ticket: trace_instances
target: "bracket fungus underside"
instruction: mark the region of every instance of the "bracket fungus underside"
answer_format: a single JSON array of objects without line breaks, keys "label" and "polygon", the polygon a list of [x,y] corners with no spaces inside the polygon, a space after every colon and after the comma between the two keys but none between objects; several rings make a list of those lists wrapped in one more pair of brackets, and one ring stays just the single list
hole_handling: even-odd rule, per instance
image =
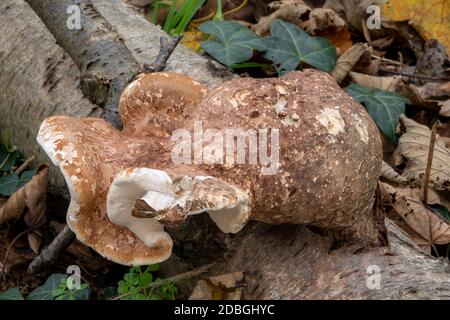
[{"label": "bracket fungus underside", "polygon": [[242,229],[249,219],[277,224],[284,223],[307,224],[329,230],[344,238],[371,243],[377,240],[377,226],[371,211],[375,189],[381,166],[381,145],[378,130],[366,111],[340,88],[330,75],[314,70],[292,72],[282,77],[266,79],[240,78],[226,82],[210,90],[186,76],[173,73],[144,74],[128,86],[122,95],[119,109],[125,129],[118,131],[102,119],[53,116],[44,121],[38,134],[38,141],[55,165],[59,166],[66,180],[72,199],[67,215],[68,226],[76,233],[78,239],[112,261],[127,265],[152,264],[166,259],[171,255],[172,239],[164,230],[164,225],[182,223],[187,216],[207,212],[222,231],[235,233]]}]

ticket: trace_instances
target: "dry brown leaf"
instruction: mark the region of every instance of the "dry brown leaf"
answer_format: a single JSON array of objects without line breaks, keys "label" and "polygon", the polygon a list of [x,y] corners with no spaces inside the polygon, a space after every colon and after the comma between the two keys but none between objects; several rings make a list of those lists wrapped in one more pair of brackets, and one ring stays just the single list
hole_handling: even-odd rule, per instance
[{"label": "dry brown leaf", "polygon": [[388,164],[384,161],[382,163],[381,173],[380,177],[386,180],[386,181],[391,182],[398,184],[405,184],[409,181],[394,170],[396,169],[393,168]]},{"label": "dry brown leaf", "polygon": [[269,35],[272,23],[275,19],[281,19],[288,22],[298,25],[303,22],[302,17],[309,13],[311,9],[307,5],[302,2],[289,2],[277,1],[270,4],[270,8],[277,9],[269,15],[261,18],[258,22],[253,28],[256,34],[260,36],[264,36]]},{"label": "dry brown leaf", "polygon": [[[421,184],[427,165],[431,131],[427,126],[422,125],[402,115],[400,117],[401,123],[405,126],[406,131],[399,140],[398,148],[400,152],[407,160],[407,165],[401,175],[415,184]],[[450,190],[450,151],[446,146],[446,142],[438,135],[436,135],[433,158],[430,177],[430,185],[437,190]]]},{"label": "dry brown leaf", "polygon": [[394,21],[410,21],[414,28],[427,40],[432,38],[437,39],[447,47],[447,51],[450,50],[450,0],[430,0],[426,1],[420,0],[404,0],[400,1],[394,0],[389,0],[383,8],[383,15],[386,19]]},{"label": "dry brown leaf", "polygon": [[300,0],[284,0],[280,1],[274,1],[268,5],[274,11],[267,16],[261,18],[256,25],[253,26],[253,30],[260,36],[264,36],[269,34],[273,20],[280,19],[294,24],[303,29],[311,35],[325,37],[336,47],[339,55],[345,52],[352,46],[351,35],[347,28],[344,20],[331,9],[319,8],[312,9],[304,2]]},{"label": "dry brown leaf", "polygon": [[12,246],[9,252],[5,266],[7,268],[27,262],[38,254],[42,243],[43,227],[46,221],[46,202],[48,175],[48,165],[40,165],[36,174],[31,180],[12,195],[0,209],[0,223],[4,223],[10,220],[18,220],[23,216],[24,222],[28,228],[26,246],[30,248],[31,253],[23,250],[18,250],[18,242],[12,243],[10,242],[22,231],[18,231],[17,234],[11,234],[6,244],[7,247]]},{"label": "dry brown leaf", "polygon": [[445,98],[448,98],[448,92],[441,89],[442,85],[442,83],[436,82],[427,82],[427,83],[419,87],[418,86],[418,91],[421,96],[422,96],[424,100],[434,100],[432,99],[441,100],[445,100]]},{"label": "dry brown leaf", "polygon": [[376,89],[386,91],[395,91],[401,80],[400,76],[385,77],[373,76],[368,75],[354,72],[350,72],[349,74],[352,80],[358,84],[366,87],[372,90]]},{"label": "dry brown leaf", "polygon": [[361,43],[357,43],[348,50],[338,59],[334,68],[330,74],[335,78],[338,83],[341,83],[347,75],[353,68],[358,61],[367,49],[367,46]]},{"label": "dry brown leaf", "polygon": [[243,272],[235,272],[222,275],[210,277],[199,281],[193,291],[189,299],[190,300],[240,300],[241,298],[243,287],[245,283],[244,280],[244,276]]},{"label": "dry brown leaf", "polygon": [[399,227],[404,234],[404,235],[408,237],[412,243],[416,244],[422,251],[428,254],[431,254],[431,250],[432,248],[429,242],[421,236],[408,225],[395,211],[396,210],[391,210],[395,212],[393,213],[399,218],[393,219],[385,218],[391,222],[392,223]]},{"label": "dry brown leaf", "polygon": [[323,31],[315,31],[316,35],[322,37],[326,38],[337,48],[337,52],[338,56],[346,52],[350,48],[352,47],[353,43],[351,39],[351,35],[347,27],[343,27],[339,29],[329,28]]},{"label": "dry brown leaf", "polygon": [[311,10],[308,20],[304,22],[303,27],[305,27],[307,32],[314,35],[316,31],[321,31],[332,28],[332,29],[337,30],[344,28],[346,22],[336,13],[332,9],[316,8]]},{"label": "dry brown leaf", "polygon": [[[367,8],[371,5],[383,5],[386,0],[344,0],[346,1],[338,0],[327,0],[322,8],[328,8],[333,10],[347,21],[352,30],[356,30],[362,33],[363,29],[362,21],[366,21],[368,17]],[[370,35],[373,39],[377,39],[385,35],[385,30],[375,30],[370,30]]]},{"label": "dry brown leaf", "polygon": [[34,227],[45,222],[46,199],[48,175],[48,167],[46,164],[39,166],[37,174],[26,184],[14,193],[0,209],[0,225],[10,220],[19,219],[22,215],[25,209],[27,209],[24,219],[26,223],[29,227]]},{"label": "dry brown leaf", "polygon": [[424,109],[429,111],[436,112],[439,110],[438,103],[439,105],[439,101],[430,99],[428,100],[424,97],[422,92],[419,87],[411,83],[400,82],[398,92],[405,97],[409,99],[412,105],[419,106]]},{"label": "dry brown leaf", "polygon": [[397,39],[399,35],[404,40],[408,47],[412,49],[416,56],[416,57],[420,57],[423,53],[423,49],[425,41],[423,39],[416,31],[413,27],[409,25],[407,21],[397,22],[392,21],[388,21],[382,20],[382,28],[387,30],[391,33],[393,31]]},{"label": "dry brown leaf", "polygon": [[440,89],[448,94],[450,94],[450,81],[447,82],[441,85]]},{"label": "dry brown leaf", "polygon": [[383,50],[387,48],[394,42],[395,38],[396,37],[391,35],[386,37],[385,37],[371,41],[371,45],[379,50]]},{"label": "dry brown leaf", "polygon": [[448,100],[439,104],[440,108],[439,114],[442,116],[446,117],[450,117],[450,99]]},{"label": "dry brown leaf", "polygon": [[25,252],[19,252],[16,247],[13,247],[10,251],[8,257],[8,258],[3,267],[5,273],[9,273],[12,268],[29,263],[30,261],[36,257],[36,253],[35,255],[34,252],[29,251]]},{"label": "dry brown leaf", "polygon": [[432,210],[427,208],[421,201],[421,192],[419,188],[396,188],[384,183],[380,183],[382,196],[408,224],[412,229],[431,244],[445,244],[450,243],[450,224],[443,219],[436,213]]}]

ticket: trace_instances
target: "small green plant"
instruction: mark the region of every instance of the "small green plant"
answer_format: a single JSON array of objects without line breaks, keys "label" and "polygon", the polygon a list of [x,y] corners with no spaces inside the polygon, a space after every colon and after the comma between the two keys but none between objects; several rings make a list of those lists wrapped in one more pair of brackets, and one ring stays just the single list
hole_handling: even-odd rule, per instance
[{"label": "small green plant", "polygon": [[0,300],[10,300],[8,301],[17,300],[24,300],[23,296],[18,287],[14,287],[1,292],[0,293]]},{"label": "small green plant", "polygon": [[73,283],[73,276],[69,276],[68,278],[62,279],[58,288],[53,289],[51,293],[55,300],[88,300],[89,296],[89,291],[87,283],[80,284],[80,288],[76,289],[76,288],[69,284]]},{"label": "small green plant", "polygon": [[229,21],[223,21],[213,20],[201,24],[200,29],[203,33],[214,36],[214,40],[207,40],[203,42],[201,46],[206,52],[225,65],[230,66],[246,61],[252,58],[254,50],[261,51],[266,50],[266,47],[261,39],[252,31],[241,24]]},{"label": "small green plant", "polygon": [[232,68],[241,63],[251,59],[255,50],[261,52],[266,59],[271,60],[279,71],[288,71],[295,70],[299,65],[306,64],[321,70],[328,72],[332,70],[336,62],[336,49],[327,39],[319,37],[311,37],[304,31],[295,25],[276,19],[272,24],[270,37],[262,38],[258,37],[255,33],[246,27],[236,22],[215,20],[206,22],[200,25],[200,30],[204,33],[214,37],[203,42],[202,45],[203,50],[220,62]]},{"label": "small green plant", "polygon": [[[80,284],[80,288],[73,288],[73,276],[68,277],[66,274],[55,273],[50,276],[43,285],[33,290],[26,298],[26,300],[89,300],[90,292],[88,285],[84,283]],[[18,287],[15,287],[2,292],[0,292],[0,300],[25,300]]]},{"label": "small green plant", "polygon": [[405,113],[405,105],[410,103],[408,99],[394,92],[391,92],[379,90],[371,90],[363,86],[354,83],[348,86],[347,89],[348,93],[357,101],[363,104],[381,131],[395,144],[397,141],[396,129],[400,115]]},{"label": "small green plant", "polygon": [[19,164],[24,160],[22,156],[18,150],[10,144],[9,140],[9,136],[7,131],[2,131],[2,138],[0,142],[0,195],[6,196],[10,196],[17,190],[27,183],[37,172],[36,170],[32,170],[26,171],[19,175],[13,172],[13,168]]},{"label": "small green plant", "polygon": [[205,2],[207,0],[174,0],[172,1],[162,0],[160,1],[154,1],[152,7],[153,7],[152,22],[156,24],[158,16],[159,10],[162,8],[168,8],[169,10],[167,17],[163,26],[163,30],[167,33],[171,35],[178,35],[184,31],[195,15]]},{"label": "small green plant", "polygon": [[123,280],[119,281],[117,290],[119,295],[118,295],[117,299],[126,300],[174,300],[177,293],[177,287],[171,282],[162,280],[158,278],[154,279],[152,272],[159,270],[159,264],[147,266],[143,272],[142,267],[131,267],[128,273],[125,274]]}]

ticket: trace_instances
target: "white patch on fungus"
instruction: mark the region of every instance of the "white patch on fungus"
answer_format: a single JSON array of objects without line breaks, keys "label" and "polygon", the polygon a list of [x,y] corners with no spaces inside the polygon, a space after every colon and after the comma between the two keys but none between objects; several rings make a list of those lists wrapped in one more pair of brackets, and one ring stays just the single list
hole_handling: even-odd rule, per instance
[{"label": "white patch on fungus", "polygon": [[366,144],[368,144],[369,140],[369,136],[367,126],[363,123],[362,119],[357,115],[353,114],[352,115],[355,121],[355,127],[360,137],[361,141],[362,141]]},{"label": "white patch on fungus", "polygon": [[287,95],[288,93],[285,87],[281,85],[277,84],[275,86],[276,91],[280,94],[283,95]]},{"label": "white patch on fungus", "polygon": [[333,109],[329,108],[325,108],[320,114],[316,116],[316,118],[322,126],[323,126],[327,129],[328,133],[334,136],[336,136],[341,133],[345,133],[345,123],[340,114],[338,110]]},{"label": "white patch on fungus", "polygon": [[288,103],[287,99],[283,97],[281,97],[274,106],[275,108],[275,110],[278,116],[282,116],[286,115],[286,107]]}]

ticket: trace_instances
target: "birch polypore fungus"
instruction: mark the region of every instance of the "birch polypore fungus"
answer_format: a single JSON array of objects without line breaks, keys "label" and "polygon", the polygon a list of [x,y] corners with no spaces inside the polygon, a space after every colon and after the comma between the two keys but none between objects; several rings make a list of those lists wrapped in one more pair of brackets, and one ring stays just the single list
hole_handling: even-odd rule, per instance
[{"label": "birch polypore fungus", "polygon": [[372,244],[377,242],[377,223],[371,212],[376,184],[381,168],[381,144],[377,128],[365,110],[342,90],[330,75],[314,70],[292,72],[280,78],[264,79],[241,78],[230,81],[209,90],[185,76],[173,73],[157,73],[142,75],[125,89],[119,106],[125,129],[118,131],[101,119],[86,118],[82,119],[56,116],[44,120],[37,140],[65,176],[72,198],[66,221],[80,240],[111,260],[124,264],[149,264],[164,260],[170,255],[172,242],[162,225],[182,223],[190,215],[206,212],[223,232],[238,232],[250,218],[270,223],[286,223],[307,224],[328,230],[343,239]]}]

